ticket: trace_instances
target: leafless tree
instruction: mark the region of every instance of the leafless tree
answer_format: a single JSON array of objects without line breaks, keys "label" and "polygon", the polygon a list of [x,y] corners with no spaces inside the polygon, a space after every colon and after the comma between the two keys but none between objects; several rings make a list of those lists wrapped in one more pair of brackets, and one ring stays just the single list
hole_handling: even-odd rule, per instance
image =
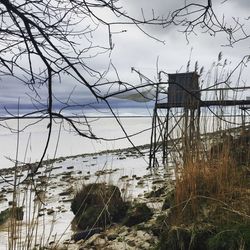
[{"label": "leafless tree", "polygon": [[[18,81],[22,82],[32,90],[35,95],[31,97],[35,101],[33,113],[25,114],[27,116],[36,114],[42,118],[45,117],[49,118],[47,143],[39,164],[37,168],[34,172],[39,168],[47,150],[51,134],[53,123],[53,118],[58,117],[68,122],[79,135],[92,139],[98,138],[88,129],[82,130],[74,120],[65,116],[62,111],[66,109],[70,106],[68,101],[64,102],[56,99],[54,92],[56,84],[66,77],[70,81],[74,81],[84,86],[97,102],[101,101],[105,102],[108,107],[111,108],[108,102],[109,94],[102,91],[105,86],[119,85],[119,90],[123,86],[123,91],[134,87],[122,82],[118,79],[112,82],[107,80],[105,77],[106,72],[101,72],[88,64],[89,60],[102,53],[109,53],[113,47],[113,26],[134,25],[147,34],[144,30],[144,25],[162,25],[163,19],[154,16],[150,19],[138,19],[134,18],[125,12],[119,5],[119,1],[115,0],[111,1],[102,1],[54,0],[37,1],[33,0],[18,1],[0,0],[0,16],[1,20],[0,29],[0,75],[6,79],[14,78]],[[91,39],[96,29],[106,29],[106,36],[102,39],[106,42],[100,45]],[[39,106],[39,87],[46,87],[47,91],[47,103]],[[53,105],[55,101],[61,102],[61,111],[55,111]],[[89,127],[86,119],[85,128]],[[111,17],[106,19],[105,15]],[[122,28],[119,32],[123,32]]]},{"label": "leafless tree", "polygon": [[[219,17],[213,5],[215,1],[210,0],[198,1],[183,1],[183,5],[163,17],[157,15],[152,10],[152,15],[148,18],[141,11],[141,18],[134,17],[121,6],[119,0],[4,0],[0,0],[0,78],[6,80],[13,79],[23,84],[31,90],[33,94],[30,98],[33,104],[33,111],[21,116],[25,117],[36,116],[41,119],[48,119],[46,146],[41,154],[40,162],[31,170],[34,175],[41,166],[47,152],[54,123],[54,118],[59,118],[68,123],[72,129],[84,138],[109,140],[93,133],[87,117],[82,121],[67,116],[64,111],[73,107],[84,108],[85,106],[73,101],[73,89],[67,94],[67,100],[58,99],[56,92],[58,83],[68,81],[74,82],[84,87],[96,102],[103,102],[108,107],[123,131],[125,137],[133,144],[128,134],[116,116],[109,102],[110,98],[118,94],[124,93],[132,89],[145,96],[141,88],[150,85],[156,85],[156,82],[146,79],[146,84],[139,87],[127,82],[121,81],[114,65],[110,62],[107,70],[101,71],[93,66],[92,60],[105,53],[109,55],[114,47],[113,37],[118,33],[126,33],[125,27],[132,25],[137,27],[138,31],[142,32],[151,39],[160,40],[148,32],[147,26],[159,26],[164,27],[175,26],[180,27],[188,41],[189,35],[204,32],[211,36],[215,36],[220,33],[226,34],[228,45],[232,46],[236,43],[249,38],[245,24],[235,17],[231,17],[230,22],[224,17]],[[111,68],[116,73],[116,79],[110,79],[106,76]],[[250,60],[247,55],[236,67],[236,70]],[[102,39],[95,39],[95,33],[99,30],[104,30]],[[45,102],[43,101],[44,93],[40,94],[40,88],[46,89]],[[55,109],[55,103],[60,103],[60,109]],[[15,118],[20,118],[18,116],[8,113]],[[140,78],[145,77],[137,71]],[[223,1],[221,7],[228,1]],[[233,70],[230,76],[236,71]],[[15,188],[18,183],[14,183]]]},{"label": "leafless tree", "polygon": [[[0,77],[7,79],[13,78],[22,82],[32,90],[34,94],[31,98],[34,104],[34,112],[23,115],[27,116],[37,114],[40,118],[49,118],[47,142],[39,164],[34,172],[40,167],[46,153],[51,135],[53,123],[53,118],[57,117],[66,121],[79,135],[92,139],[98,139],[92,132],[86,118],[84,128],[72,118],[67,117],[63,111],[73,106],[69,104],[72,93],[68,93],[67,101],[58,100],[54,93],[58,82],[66,80],[75,82],[85,87],[97,102],[103,101],[115,116],[109,103],[109,98],[115,95],[109,91],[115,85],[118,93],[123,93],[130,89],[135,89],[140,93],[140,89],[128,83],[120,81],[118,73],[115,80],[111,80],[106,77],[107,71],[101,72],[89,63],[98,55],[111,52],[113,48],[113,36],[118,32],[124,33],[124,25],[134,25],[152,39],[157,39],[147,32],[146,26],[155,25],[164,27],[175,25],[185,28],[181,31],[188,37],[189,33],[197,32],[198,27],[212,36],[222,31],[227,35],[230,46],[239,40],[249,38],[243,26],[236,18],[232,17],[234,25],[225,23],[224,17],[219,18],[214,9],[212,0],[198,2],[194,1],[184,1],[184,5],[164,17],[157,16],[153,11],[150,18],[146,18],[142,10],[141,18],[134,17],[127,13],[118,0],[92,0],[88,1],[68,0],[47,0],[43,1],[31,0],[14,1],[6,0],[0,0]],[[102,44],[97,44],[94,38],[95,31],[99,29],[106,29]],[[39,100],[39,87],[46,88],[46,104]],[[58,112],[54,109],[54,102],[60,102],[61,108]],[[130,138],[121,124],[125,137]],[[238,36],[240,31],[243,36]],[[115,68],[110,62],[110,67]],[[149,85],[155,84],[148,81]],[[75,107],[80,105],[75,102]]]},{"label": "leafless tree", "polygon": [[[186,35],[187,41],[190,34],[196,34],[200,32],[204,32],[211,36],[215,36],[219,33],[223,33],[226,37],[227,41],[225,41],[225,45],[231,46],[238,42],[249,38],[248,25],[249,18],[242,18],[240,21],[240,18],[236,16],[230,16],[225,13],[221,17],[218,13],[218,8],[223,8],[225,4],[231,2],[227,0],[219,2],[211,0],[205,0],[203,1],[184,1],[184,5],[169,14],[169,18],[165,25],[167,26],[175,24],[174,25],[182,27],[181,31]],[[214,5],[218,5],[215,8]]]}]

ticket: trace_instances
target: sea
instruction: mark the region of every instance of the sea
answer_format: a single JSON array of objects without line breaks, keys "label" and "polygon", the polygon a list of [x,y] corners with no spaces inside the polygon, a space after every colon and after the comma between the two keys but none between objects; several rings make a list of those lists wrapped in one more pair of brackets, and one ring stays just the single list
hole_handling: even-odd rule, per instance
[{"label": "sea", "polygon": [[[96,153],[107,150],[113,150],[148,144],[150,143],[152,123],[152,116],[153,110],[143,109],[121,109],[116,112],[116,116],[111,115],[105,111],[96,113],[87,113],[86,116],[65,116],[73,122],[73,126],[68,121],[58,118],[54,118],[52,124],[51,134],[49,134],[49,119],[33,117],[18,119],[9,117],[8,119],[5,117],[0,118],[0,169],[5,168],[12,167],[16,164],[21,165],[24,163],[32,163],[40,160],[44,153],[44,160],[83,154],[92,153]],[[228,129],[242,125],[241,115],[229,110],[228,114],[224,113],[221,117],[221,111],[216,110],[209,114],[205,112],[201,113],[200,126],[200,132],[204,133]],[[178,119],[183,115],[173,110],[169,123],[170,129],[174,127],[174,137],[180,137],[182,132],[181,123],[176,126]],[[48,148],[44,151],[46,146],[48,140]],[[249,124],[248,117],[246,123]]]},{"label": "sea", "polygon": [[44,152],[49,137],[48,147],[45,153],[44,160],[89,153],[97,153],[106,150],[113,150],[142,145],[150,143],[150,139],[152,119],[151,115],[146,115],[138,111],[138,113],[121,113],[118,117],[108,116],[98,116],[92,113],[86,117],[67,117],[74,120],[74,124],[81,133],[81,135],[66,121],[59,118],[53,119],[51,133],[49,136],[49,119],[45,118],[41,119],[36,117],[21,119],[10,119],[2,118],[0,121],[0,169],[4,168],[13,167],[17,162],[19,166],[25,163],[32,163],[40,160]]}]

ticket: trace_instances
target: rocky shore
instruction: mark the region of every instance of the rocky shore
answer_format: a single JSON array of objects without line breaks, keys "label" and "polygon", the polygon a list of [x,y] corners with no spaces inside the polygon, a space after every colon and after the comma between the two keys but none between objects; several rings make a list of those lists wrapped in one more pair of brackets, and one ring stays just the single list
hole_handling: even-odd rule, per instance
[{"label": "rocky shore", "polygon": [[[31,179],[27,178],[27,166],[18,171],[19,181],[25,180],[19,187],[19,195],[23,198],[32,193],[31,203],[36,202],[38,208],[34,213],[38,227],[47,229],[41,233],[47,242],[35,240],[34,249],[40,249],[41,245],[45,249],[105,249],[116,250],[125,249],[194,250],[198,249],[217,250],[225,249],[238,250],[250,250],[250,181],[249,156],[250,136],[243,137],[231,138],[230,141],[219,143],[213,148],[210,160],[197,159],[188,161],[184,168],[163,168],[152,171],[147,170],[147,163],[148,151],[146,147],[141,149],[141,154],[135,149],[128,149],[116,151],[107,151],[102,153],[63,158],[45,162],[39,172]],[[5,182],[12,181],[14,168],[0,172],[4,178],[0,185],[1,191],[1,202],[3,210],[11,206],[13,188]],[[95,191],[99,188],[98,194],[102,193],[101,197],[92,196],[91,201],[86,202],[89,192],[82,193],[79,207],[72,208],[77,194],[91,185]],[[86,222],[87,218],[93,219],[93,210],[99,220],[92,220],[92,227]],[[2,226],[7,224],[3,222],[0,231],[0,237],[6,235],[7,229]],[[114,193],[117,198],[113,206],[109,204]],[[30,213],[27,206],[23,206],[24,214]],[[24,217],[24,226],[30,222]],[[105,189],[109,190],[107,196],[103,193]],[[82,223],[78,223],[82,217],[86,218]],[[95,203],[97,199],[102,205]],[[91,209],[87,210],[87,203]],[[83,204],[84,210],[80,211]]]},{"label": "rocky shore", "polygon": [[[136,149],[129,148],[122,150],[107,151],[96,154],[79,155],[72,157],[68,157],[45,161],[42,166],[35,175],[29,175],[37,163],[23,165],[17,169],[15,174],[15,168],[4,169],[0,170],[2,178],[0,185],[1,193],[0,198],[1,208],[1,212],[6,211],[12,207],[14,175],[16,174],[18,186],[18,201],[16,206],[23,208],[24,216],[23,221],[19,223],[27,231],[32,231],[30,223],[29,214],[32,214],[38,226],[38,230],[43,237],[48,239],[45,247],[52,248],[55,246],[62,248],[72,248],[80,246],[83,242],[76,242],[71,238],[76,232],[71,225],[74,215],[70,207],[75,194],[83,184],[87,185],[90,183],[103,183],[112,184],[118,186],[121,193],[122,199],[131,202],[144,203],[151,207],[152,211],[160,209],[162,201],[152,202],[144,195],[153,189],[156,189],[165,183],[164,176],[170,179],[173,177],[173,169],[169,170],[168,175],[163,168],[154,172],[147,169],[147,165],[148,151],[147,146],[142,146],[140,155]],[[101,242],[107,242],[103,245],[111,245],[116,244],[119,250],[121,245],[127,243],[127,235],[130,246],[138,230],[134,227],[130,227],[120,224],[115,224],[114,227],[109,227],[106,231],[102,231],[99,235],[92,236]],[[8,219],[4,217],[0,227],[0,244],[4,241],[9,229]],[[147,231],[145,235],[150,242],[141,241],[145,246],[156,241],[156,237],[151,233]],[[92,237],[83,244],[85,248],[89,247],[92,248],[95,241]],[[36,205],[36,210],[29,211],[29,204]],[[141,244],[139,235],[135,242],[136,246]],[[27,235],[22,235],[24,242]],[[144,231],[140,229],[140,237]],[[150,223],[145,225],[150,228]],[[46,230],[41,229],[46,225]],[[25,203],[19,201],[23,199]],[[52,228],[52,233],[48,234]],[[36,243],[37,247],[41,243]],[[152,236],[152,240],[148,239]]]}]

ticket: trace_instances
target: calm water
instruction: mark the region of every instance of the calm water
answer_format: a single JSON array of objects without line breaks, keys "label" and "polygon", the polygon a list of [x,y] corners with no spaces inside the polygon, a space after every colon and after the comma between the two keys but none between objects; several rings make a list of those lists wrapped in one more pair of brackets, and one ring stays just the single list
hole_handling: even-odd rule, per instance
[{"label": "calm water", "polygon": [[[102,138],[107,140],[97,139],[92,140],[78,135],[69,124],[58,119],[54,120],[51,137],[48,150],[47,150],[45,159],[63,156],[68,156],[87,153],[93,153],[109,149],[109,150],[141,145],[150,143],[150,138],[152,119],[150,116],[139,117],[133,116],[129,113],[123,115],[118,121],[112,117],[88,118],[87,122],[83,117],[75,122],[76,126],[80,129],[83,134],[90,134],[90,132],[98,138]],[[21,162],[31,162],[38,161],[42,155],[43,151],[45,147],[48,135],[48,119],[41,120],[35,119],[20,119],[18,124],[18,120],[10,120],[6,121],[0,120],[0,168],[12,167],[16,158]],[[215,109],[214,113],[202,112],[200,123],[200,132],[202,133],[231,128],[241,124],[241,118],[239,114],[230,109],[227,113],[223,113],[223,119],[220,119],[221,114],[222,110],[216,111]],[[179,126],[175,126],[181,114],[173,110],[172,117],[169,121],[169,129],[175,128],[172,134],[172,138],[181,136],[183,123],[181,121]],[[131,141],[125,138],[125,133],[130,136]],[[215,113],[220,115],[219,117],[214,116]],[[19,125],[19,134],[16,132]],[[139,110],[137,116],[142,114]],[[247,118],[246,123],[249,124],[249,119]],[[162,118],[166,115],[162,113]],[[117,140],[114,139],[121,138]]]},{"label": "calm water", "polygon": [[[56,157],[98,152],[107,149],[116,149],[120,148],[131,147],[131,142],[136,145],[142,145],[150,142],[150,137],[151,117],[125,117],[118,120],[128,135],[139,134],[132,136],[130,142],[126,139],[112,140],[116,138],[123,138],[125,135],[118,122],[113,118],[90,118],[87,125],[84,119],[79,120],[80,123],[76,123],[83,133],[86,133],[90,128],[92,133],[97,137],[101,137],[109,140],[93,140],[79,136],[67,123],[63,122],[59,119],[55,120],[53,124],[51,137],[48,150],[47,150],[45,159]],[[13,160],[17,159],[21,162],[33,162],[39,160],[45,147],[48,135],[48,120],[46,119],[40,121],[36,119],[19,119],[19,125],[17,120],[1,121],[0,126],[0,168],[4,168],[14,166]],[[18,135],[17,130],[18,126],[21,132]]]}]

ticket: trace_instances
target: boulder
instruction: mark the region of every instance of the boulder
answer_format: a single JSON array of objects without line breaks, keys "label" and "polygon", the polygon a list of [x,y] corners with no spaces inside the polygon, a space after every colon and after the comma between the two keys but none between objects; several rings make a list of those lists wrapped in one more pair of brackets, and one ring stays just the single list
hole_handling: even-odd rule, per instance
[{"label": "boulder", "polygon": [[23,220],[24,213],[23,211],[23,207],[16,207],[12,208],[8,208],[0,212],[0,225],[3,224],[13,215],[16,220],[21,221]]},{"label": "boulder", "polygon": [[75,215],[75,217],[73,221],[73,225],[83,230],[90,228],[94,225],[95,227],[99,227],[103,228],[110,224],[114,222],[119,222],[124,216],[128,207],[126,202],[124,202],[121,196],[121,193],[118,187],[111,185],[107,185],[103,183],[95,184],[84,185],[81,190],[77,192],[71,203],[71,209]]}]

